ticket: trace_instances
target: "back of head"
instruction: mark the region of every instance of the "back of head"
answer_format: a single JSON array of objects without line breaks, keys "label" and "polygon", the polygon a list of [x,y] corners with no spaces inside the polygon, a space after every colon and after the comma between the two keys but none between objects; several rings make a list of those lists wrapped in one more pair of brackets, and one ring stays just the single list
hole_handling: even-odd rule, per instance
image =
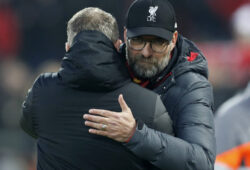
[{"label": "back of head", "polygon": [[243,42],[250,43],[250,24],[249,20],[250,16],[250,3],[246,3],[248,4],[245,4],[240,7],[233,13],[232,18],[232,23],[233,31],[236,40],[239,41]]},{"label": "back of head", "polygon": [[118,25],[116,20],[111,14],[104,11],[98,8],[93,7],[89,7],[83,9],[78,12],[68,21],[67,30],[68,42],[71,47],[74,38],[79,32],[87,30],[93,30],[102,32],[105,35],[113,42],[114,42],[119,38],[119,34]]}]

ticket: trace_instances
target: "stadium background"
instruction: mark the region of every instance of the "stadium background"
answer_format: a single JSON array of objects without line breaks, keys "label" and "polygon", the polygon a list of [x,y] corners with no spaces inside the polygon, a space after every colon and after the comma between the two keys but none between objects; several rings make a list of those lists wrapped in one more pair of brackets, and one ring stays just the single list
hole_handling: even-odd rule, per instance
[{"label": "stadium background", "polygon": [[[35,142],[20,130],[18,123],[21,113],[21,105],[27,91],[32,84],[33,80],[42,72],[57,71],[60,65],[60,61],[64,54],[64,44],[66,41],[66,24],[73,14],[83,8],[89,6],[98,7],[109,12],[115,16],[119,24],[120,33],[121,39],[125,18],[125,13],[132,1],[133,0],[25,0],[0,0],[0,108],[0,170],[31,170],[35,169]],[[174,6],[177,14],[178,28],[179,33],[194,41],[203,52],[208,61],[210,74],[209,78],[214,86],[215,106],[215,111],[221,103],[243,88],[249,79],[250,75],[250,53],[249,44],[245,46],[238,42],[231,25],[232,21],[231,18],[234,11],[242,4],[249,2],[249,0],[172,0]]]}]

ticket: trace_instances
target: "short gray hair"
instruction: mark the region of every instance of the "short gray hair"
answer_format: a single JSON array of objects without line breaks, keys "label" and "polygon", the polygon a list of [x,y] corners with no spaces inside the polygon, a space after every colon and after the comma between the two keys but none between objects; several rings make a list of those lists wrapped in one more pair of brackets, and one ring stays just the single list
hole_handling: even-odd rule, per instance
[{"label": "short gray hair", "polygon": [[89,7],[83,9],[78,12],[68,21],[67,28],[67,40],[70,46],[71,46],[74,38],[79,32],[86,30],[92,30],[99,31],[106,35],[112,42],[116,42],[119,38],[119,34],[118,25],[116,20],[111,14],[104,11],[98,8],[93,7]]}]

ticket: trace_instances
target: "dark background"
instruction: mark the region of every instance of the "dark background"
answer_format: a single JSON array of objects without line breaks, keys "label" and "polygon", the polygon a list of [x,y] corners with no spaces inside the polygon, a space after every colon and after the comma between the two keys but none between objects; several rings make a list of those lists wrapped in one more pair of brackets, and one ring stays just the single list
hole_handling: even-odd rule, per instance
[{"label": "dark background", "polygon": [[[57,71],[60,65],[60,61],[64,54],[64,46],[67,39],[66,32],[67,21],[78,11],[88,6],[98,7],[114,15],[118,22],[121,40],[123,37],[123,28],[125,21],[126,11],[133,0],[26,0],[0,0],[0,108],[0,170],[7,170],[11,169],[20,170],[34,169],[35,165],[35,146],[34,141],[20,130],[18,123],[21,113],[21,105],[27,91],[36,77],[42,72]],[[210,74],[209,78],[214,87],[215,105],[215,110],[227,99],[244,87],[249,79],[249,64],[250,50],[247,51],[242,55],[241,45],[238,44],[231,26],[231,17],[235,10],[241,5],[250,1],[248,0],[171,0],[176,11],[178,24],[178,32],[195,42],[202,50],[208,60]]]}]

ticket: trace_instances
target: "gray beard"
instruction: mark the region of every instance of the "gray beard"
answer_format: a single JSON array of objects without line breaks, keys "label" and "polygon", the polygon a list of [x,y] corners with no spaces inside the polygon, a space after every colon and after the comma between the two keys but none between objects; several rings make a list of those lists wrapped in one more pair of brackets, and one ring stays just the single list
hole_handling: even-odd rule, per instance
[{"label": "gray beard", "polygon": [[[144,79],[148,79],[153,77],[158,74],[165,69],[169,62],[171,50],[162,58],[160,60],[152,56],[153,57],[146,58],[143,56],[142,55],[131,57],[131,55],[127,47],[126,48],[126,58],[128,62],[128,64],[132,70],[133,74],[138,78]],[[151,64],[151,66],[150,67],[146,67],[137,63],[140,61],[144,61]]]}]

